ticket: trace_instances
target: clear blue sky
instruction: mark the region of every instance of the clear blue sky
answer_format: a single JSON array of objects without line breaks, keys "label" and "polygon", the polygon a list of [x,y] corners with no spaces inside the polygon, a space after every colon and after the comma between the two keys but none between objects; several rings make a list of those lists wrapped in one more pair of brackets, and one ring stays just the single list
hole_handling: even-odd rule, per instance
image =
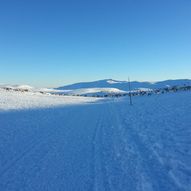
[{"label": "clear blue sky", "polygon": [[125,80],[130,76],[132,80],[151,81],[180,78],[191,78],[191,0],[0,0],[0,83],[24,84],[28,84],[36,86],[57,86],[80,81],[91,81],[99,79],[112,78],[120,80]]}]

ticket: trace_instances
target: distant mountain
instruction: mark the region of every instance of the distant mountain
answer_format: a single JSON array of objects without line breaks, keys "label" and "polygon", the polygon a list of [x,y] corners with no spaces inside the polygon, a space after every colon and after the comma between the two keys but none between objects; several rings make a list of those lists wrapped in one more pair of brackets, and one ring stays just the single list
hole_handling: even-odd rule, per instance
[{"label": "distant mountain", "polygon": [[[70,90],[90,88],[115,88],[124,91],[128,91],[128,82],[126,81],[121,81],[110,79],[104,79],[106,80],[102,80],[91,82],[85,82],[77,83],[70,85],[68,85],[61,87],[55,89],[62,90]],[[132,89],[147,88],[151,89],[162,88],[169,86],[176,86],[191,85],[191,80],[187,79],[178,79],[176,80],[169,80],[157,82],[152,83],[150,82],[144,82],[132,81],[131,84]]]}]

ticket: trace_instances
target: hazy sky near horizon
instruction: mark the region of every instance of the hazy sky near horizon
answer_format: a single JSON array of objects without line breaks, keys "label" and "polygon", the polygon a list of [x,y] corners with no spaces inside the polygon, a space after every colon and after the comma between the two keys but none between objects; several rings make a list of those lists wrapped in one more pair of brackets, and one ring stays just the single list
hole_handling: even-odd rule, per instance
[{"label": "hazy sky near horizon", "polygon": [[16,0],[0,0],[0,83],[13,84],[29,84],[35,86],[43,86],[52,87],[82,81],[91,81],[101,79],[111,78],[121,80],[127,80],[129,75],[132,80],[149,81],[155,81],[168,79],[187,78],[191,78],[191,0]]}]

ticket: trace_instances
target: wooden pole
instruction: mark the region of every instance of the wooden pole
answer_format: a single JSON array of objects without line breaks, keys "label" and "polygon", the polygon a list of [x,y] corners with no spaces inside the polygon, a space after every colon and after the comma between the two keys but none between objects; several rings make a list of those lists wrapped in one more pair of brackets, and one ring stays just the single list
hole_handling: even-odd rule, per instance
[{"label": "wooden pole", "polygon": [[130,105],[134,105],[132,104],[132,100],[131,89],[130,78],[128,76],[128,80],[129,90],[129,100],[130,98],[129,102],[130,100]]}]

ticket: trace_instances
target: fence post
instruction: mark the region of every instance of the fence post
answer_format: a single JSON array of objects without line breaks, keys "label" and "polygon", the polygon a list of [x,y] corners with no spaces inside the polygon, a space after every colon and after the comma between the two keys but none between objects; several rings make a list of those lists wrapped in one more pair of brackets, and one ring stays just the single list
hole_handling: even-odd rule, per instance
[{"label": "fence post", "polygon": [[132,100],[131,89],[130,78],[128,76],[128,80],[129,90],[129,100],[130,98],[129,102],[130,100],[130,105],[134,105],[132,104]]}]

